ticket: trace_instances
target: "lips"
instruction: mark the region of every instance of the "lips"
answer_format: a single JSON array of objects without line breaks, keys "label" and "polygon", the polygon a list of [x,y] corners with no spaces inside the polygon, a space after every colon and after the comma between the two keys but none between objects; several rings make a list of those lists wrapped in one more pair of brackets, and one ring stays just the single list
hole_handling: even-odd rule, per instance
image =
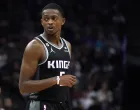
[{"label": "lips", "polygon": [[53,26],[49,26],[48,29],[50,31],[54,30],[54,27]]}]

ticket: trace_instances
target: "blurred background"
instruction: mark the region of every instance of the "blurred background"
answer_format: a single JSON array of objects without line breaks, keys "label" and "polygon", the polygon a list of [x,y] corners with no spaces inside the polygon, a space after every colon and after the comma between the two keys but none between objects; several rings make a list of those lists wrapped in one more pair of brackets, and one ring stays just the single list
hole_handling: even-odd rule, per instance
[{"label": "blurred background", "polygon": [[[63,28],[62,36],[72,44],[72,61],[71,65],[72,73],[78,77],[78,84],[71,90],[72,102],[73,110],[120,110],[122,106],[122,91],[126,70],[126,57],[127,37],[128,35],[126,29],[127,24],[127,20],[125,16],[127,12],[123,4],[123,1],[119,0],[88,0],[88,2],[84,0],[79,1],[77,0],[54,0],[52,1],[59,4],[63,9],[65,13],[66,22]],[[40,23],[40,13],[42,8],[48,3],[53,2],[48,0],[2,0],[0,10],[1,10],[0,15],[0,56],[0,110],[24,110],[26,102],[26,98],[22,96],[19,92],[18,84],[19,78],[20,67],[23,53],[26,45],[31,40],[36,36],[37,36],[44,31]]]}]

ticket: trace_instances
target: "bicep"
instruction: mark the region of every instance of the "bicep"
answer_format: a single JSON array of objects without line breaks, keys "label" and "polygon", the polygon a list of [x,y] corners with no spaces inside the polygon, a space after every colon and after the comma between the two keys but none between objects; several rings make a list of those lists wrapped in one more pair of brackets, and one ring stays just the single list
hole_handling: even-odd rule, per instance
[{"label": "bicep", "polygon": [[40,58],[40,52],[37,51],[41,49],[38,49],[38,46],[37,46],[33,44],[29,44],[26,48],[24,53],[21,66],[20,73],[20,82],[21,82],[32,79],[32,78],[34,75],[36,71],[38,66],[38,62]]},{"label": "bicep", "polygon": [[26,80],[31,79],[34,75],[36,71],[38,63],[39,62],[35,59],[31,57],[29,58],[31,59],[29,59],[25,57],[24,56],[22,62],[21,66],[20,75],[21,75],[20,79]]}]

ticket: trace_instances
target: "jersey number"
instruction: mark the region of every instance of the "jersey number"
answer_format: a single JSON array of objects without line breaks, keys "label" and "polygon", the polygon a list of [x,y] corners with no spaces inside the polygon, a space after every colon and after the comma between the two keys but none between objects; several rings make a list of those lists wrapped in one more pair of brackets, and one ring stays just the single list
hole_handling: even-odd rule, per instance
[{"label": "jersey number", "polygon": [[[61,76],[66,73],[64,72],[60,72],[60,76]],[[62,86],[64,85],[59,85]]]}]

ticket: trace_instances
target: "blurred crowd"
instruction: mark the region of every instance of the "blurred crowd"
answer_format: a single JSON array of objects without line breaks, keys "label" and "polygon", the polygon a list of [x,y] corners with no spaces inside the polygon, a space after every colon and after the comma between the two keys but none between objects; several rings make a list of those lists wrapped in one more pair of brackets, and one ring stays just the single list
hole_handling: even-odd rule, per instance
[{"label": "blurred crowd", "polygon": [[[123,77],[125,70],[125,52],[126,42],[124,30],[126,20],[123,15],[119,9],[119,2],[113,2],[97,0],[82,1],[72,0],[56,0],[56,4],[57,3],[62,6],[64,10],[66,18],[66,22],[63,28],[62,32],[62,36],[72,44],[72,61],[71,66],[72,74],[76,75],[78,79],[78,83],[71,91],[72,101],[72,105],[74,110],[120,110],[121,107],[122,97],[121,91],[123,86]],[[1,2],[3,6],[1,9],[0,27],[1,31],[0,40],[0,110],[24,110],[26,100],[19,92],[18,86],[20,66],[24,50],[27,43],[31,40],[36,36],[43,32],[40,22],[40,15],[41,9],[50,1],[42,0],[6,0]]]}]

